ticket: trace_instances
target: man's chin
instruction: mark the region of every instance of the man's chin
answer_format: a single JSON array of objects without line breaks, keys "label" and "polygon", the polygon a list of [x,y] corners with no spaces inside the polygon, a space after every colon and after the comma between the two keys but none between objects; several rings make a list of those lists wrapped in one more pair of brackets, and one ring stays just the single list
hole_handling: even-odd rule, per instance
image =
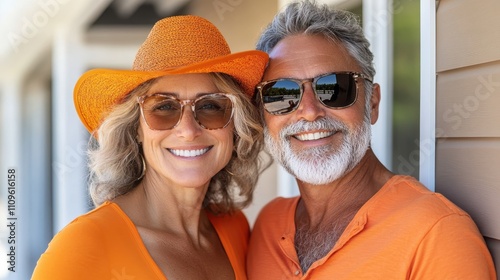
[{"label": "man's chin", "polygon": [[323,162],[313,162],[309,161],[307,162],[287,161],[286,163],[280,160],[277,161],[284,167],[286,171],[297,179],[303,182],[314,185],[323,185],[331,183],[337,180],[343,176],[350,165],[348,164],[337,161]]}]

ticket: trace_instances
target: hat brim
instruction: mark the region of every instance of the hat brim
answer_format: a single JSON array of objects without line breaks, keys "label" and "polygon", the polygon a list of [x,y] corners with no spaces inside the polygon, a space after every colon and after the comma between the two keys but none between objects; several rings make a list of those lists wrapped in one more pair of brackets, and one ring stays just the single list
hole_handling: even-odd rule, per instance
[{"label": "hat brim", "polygon": [[103,119],[115,104],[139,85],[151,79],[168,75],[195,73],[203,73],[218,72],[227,74],[233,77],[242,87],[245,93],[251,97],[254,93],[255,87],[260,81],[268,61],[268,55],[260,51],[254,50],[231,54],[213,59],[169,70],[161,71],[140,71],[130,70],[96,69],[91,70],[83,74],[77,82],[74,89],[74,102],[77,113],[85,127],[91,134],[95,132]]}]

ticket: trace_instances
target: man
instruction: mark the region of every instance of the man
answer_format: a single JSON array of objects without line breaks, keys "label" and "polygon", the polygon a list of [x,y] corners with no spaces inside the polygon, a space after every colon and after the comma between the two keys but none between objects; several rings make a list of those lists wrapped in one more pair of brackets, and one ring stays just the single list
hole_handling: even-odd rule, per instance
[{"label": "man", "polygon": [[[254,226],[247,259],[249,279],[474,279],[496,279],[495,269],[490,255],[482,237],[470,216],[442,196],[428,190],[413,178],[393,174],[382,165],[370,148],[371,127],[377,120],[381,95],[379,85],[372,82],[375,71],[372,64],[373,56],[356,18],[347,12],[333,10],[308,1],[289,5],[285,11],[277,15],[260,37],[257,48],[270,54],[270,61],[258,90],[260,94],[256,101],[262,109],[265,126],[267,151],[290,173],[296,177],[301,197],[275,199],[262,210]],[[296,105],[292,109],[286,99],[292,99]]]}]

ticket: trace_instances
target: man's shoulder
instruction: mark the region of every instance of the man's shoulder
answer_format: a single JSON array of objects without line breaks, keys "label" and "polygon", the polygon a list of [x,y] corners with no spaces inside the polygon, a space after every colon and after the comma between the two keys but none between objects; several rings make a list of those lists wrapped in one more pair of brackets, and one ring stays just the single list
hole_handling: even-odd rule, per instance
[{"label": "man's shoulder", "polygon": [[298,196],[294,196],[296,197],[277,197],[272,200],[264,206],[261,212],[261,213],[270,212],[276,213],[277,212],[287,212],[291,210],[292,207],[294,210],[300,197]]},{"label": "man's shoulder", "polygon": [[296,196],[297,197],[291,197],[287,198],[283,197],[277,197],[272,200],[264,206],[257,217],[256,224],[264,224],[280,222],[288,220],[292,216],[294,215],[296,206],[298,201],[300,197]]},{"label": "man's shoulder", "polygon": [[439,216],[452,214],[465,215],[469,215],[443,195],[439,193],[430,190],[415,178],[409,176],[397,175],[387,182],[386,186],[384,186],[385,192],[385,197],[383,200],[389,201],[397,205],[406,206],[405,208],[417,208],[426,213],[427,215],[434,214]]}]

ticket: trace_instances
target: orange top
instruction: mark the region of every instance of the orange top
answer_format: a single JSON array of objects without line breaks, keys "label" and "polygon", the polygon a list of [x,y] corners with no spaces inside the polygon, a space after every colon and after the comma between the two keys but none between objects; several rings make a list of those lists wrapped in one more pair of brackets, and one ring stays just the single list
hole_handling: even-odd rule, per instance
[{"label": "orange top", "polygon": [[312,264],[307,273],[303,274],[298,263],[298,259],[293,242],[295,231],[294,216],[299,197],[291,198],[278,198],[269,203],[262,211],[257,220],[252,233],[247,260],[248,279],[341,279],[496,279],[495,268],[490,254],[480,233],[469,215],[441,195],[430,191],[413,178],[405,176],[394,176],[360,209],[330,252],[324,257]]},{"label": "orange top", "polygon": [[[167,279],[149,254],[135,226],[125,213],[115,203],[107,202],[92,211],[77,218],[57,234],[50,243],[46,251],[39,260],[33,274],[32,279],[54,280],[103,279],[109,280],[114,279]],[[245,258],[249,234],[249,228],[247,220],[242,212],[237,212],[233,215],[217,216],[209,214],[209,219],[217,232],[235,273],[236,279],[246,279],[245,270]]]}]

